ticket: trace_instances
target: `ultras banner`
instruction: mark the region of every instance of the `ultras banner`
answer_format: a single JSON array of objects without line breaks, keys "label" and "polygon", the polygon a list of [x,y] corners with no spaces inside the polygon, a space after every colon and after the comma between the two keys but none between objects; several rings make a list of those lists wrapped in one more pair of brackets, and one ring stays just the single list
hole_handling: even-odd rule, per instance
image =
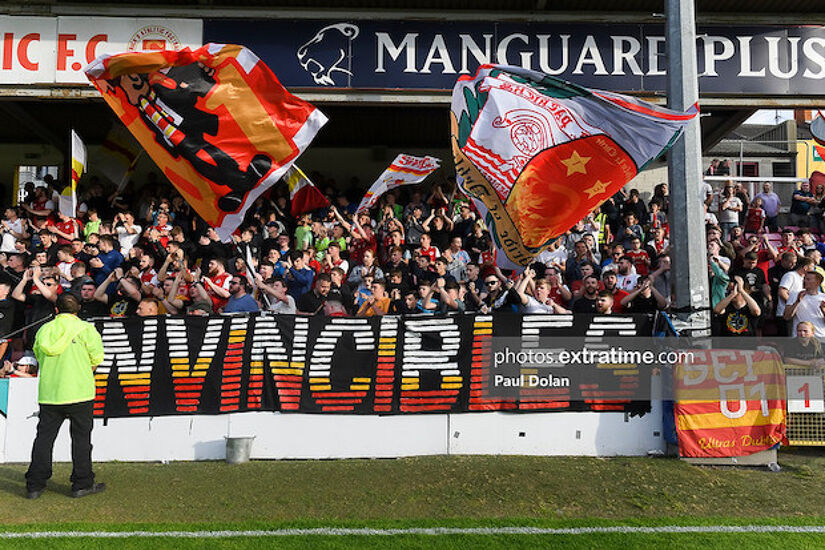
[{"label": "ultras banner", "polygon": [[[437,413],[503,410],[514,411],[616,411],[641,413],[649,411],[649,400],[607,399],[603,396],[630,396],[629,387],[640,390],[632,395],[645,395],[651,377],[620,364],[615,370],[598,365],[599,378],[570,376],[566,385],[555,381],[496,392],[494,382],[509,380],[494,372],[494,338],[523,342],[527,348],[540,337],[650,336],[651,322],[648,316],[544,315],[522,315],[514,314],[361,318],[262,315],[109,319],[95,321],[104,341],[105,359],[95,372],[97,391],[94,415],[108,417],[215,414],[256,410],[311,413],[382,414]],[[530,368],[521,373],[529,379]]]}]

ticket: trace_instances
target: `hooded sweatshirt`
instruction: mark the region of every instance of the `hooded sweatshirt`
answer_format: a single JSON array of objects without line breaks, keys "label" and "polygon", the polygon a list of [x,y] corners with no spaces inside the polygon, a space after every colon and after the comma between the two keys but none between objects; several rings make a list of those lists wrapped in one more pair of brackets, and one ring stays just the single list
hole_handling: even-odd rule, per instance
[{"label": "hooded sweatshirt", "polygon": [[71,314],[63,313],[50,322],[42,326],[37,333],[33,350],[40,365],[38,403],[43,404],[68,404],[89,401],[95,399],[95,386],[93,368],[104,360],[104,352],[101,336],[92,324],[86,322]]}]

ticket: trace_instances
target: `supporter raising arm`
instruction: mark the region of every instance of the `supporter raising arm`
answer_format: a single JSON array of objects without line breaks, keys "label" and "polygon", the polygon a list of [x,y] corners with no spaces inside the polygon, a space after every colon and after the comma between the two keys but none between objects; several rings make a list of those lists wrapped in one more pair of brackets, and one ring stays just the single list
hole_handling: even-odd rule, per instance
[{"label": "supporter raising arm", "polygon": [[173,314],[181,313],[185,308],[185,303],[179,296],[179,290],[183,280],[183,271],[179,271],[175,276],[168,293],[164,293],[165,283],[163,288],[154,288],[153,294],[161,303],[168,313]]},{"label": "supporter raising arm", "polygon": [[26,270],[23,274],[22,278],[15,288],[12,293],[12,298],[22,302],[26,302],[25,288],[30,280],[38,290],[42,296],[51,302],[55,302],[58,295],[56,291],[56,287],[45,285],[41,279],[41,269],[38,265]]}]

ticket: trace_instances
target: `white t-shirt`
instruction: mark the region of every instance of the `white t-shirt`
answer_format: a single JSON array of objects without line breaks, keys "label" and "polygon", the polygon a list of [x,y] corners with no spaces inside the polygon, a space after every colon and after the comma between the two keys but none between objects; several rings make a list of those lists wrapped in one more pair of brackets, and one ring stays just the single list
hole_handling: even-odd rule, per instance
[{"label": "white t-shirt", "polygon": [[741,207],[742,203],[740,199],[736,197],[733,197],[728,200],[727,208],[722,208],[723,203],[727,200],[720,196],[719,201],[720,207],[718,217],[720,223],[738,223],[739,219],[739,211],[731,210],[733,208]]},{"label": "white t-shirt", "polygon": [[[783,276],[778,287],[786,288],[789,292],[789,298],[792,302],[798,293],[803,289],[803,277],[795,271],[790,271]],[[780,296],[778,299],[776,316],[783,316],[786,304],[786,303]]]},{"label": "white t-shirt", "polygon": [[286,301],[281,301],[272,296],[267,296],[267,299],[270,300],[270,305],[269,310],[277,314],[296,314],[296,304],[294,298],[286,294]]},{"label": "white t-shirt", "polygon": [[124,257],[128,255],[129,251],[135,246],[141,235],[141,226],[135,224],[132,228],[137,231],[133,234],[129,233],[123,225],[119,225],[115,228],[121,248],[121,253]]},{"label": "white t-shirt", "polygon": [[635,289],[639,277],[636,273],[631,273],[627,275],[621,275],[616,272],[617,280],[617,287],[622,290],[629,291]]},{"label": "white t-shirt", "polygon": [[554,309],[553,306],[546,304],[540,302],[531,296],[527,296],[528,304],[520,306],[523,313],[554,313]]},{"label": "white t-shirt", "polygon": [[701,188],[701,196],[700,198],[703,203],[707,201],[708,197],[714,194],[712,186],[707,182],[703,182]]},{"label": "white t-shirt", "polygon": [[16,233],[22,233],[23,229],[22,219],[18,219],[13,222],[8,222],[8,228],[4,222],[5,231],[2,237],[2,244],[0,244],[0,251],[9,253],[10,252],[15,252],[15,247],[16,239],[9,230],[13,231]]},{"label": "white t-shirt", "polygon": [[[796,310],[793,320],[793,335],[796,335],[796,328],[799,323],[805,321],[812,323],[814,327],[814,337],[821,338],[825,337],[825,316],[820,309],[820,305],[825,299],[825,293],[819,292],[814,295],[805,295]],[[798,297],[799,292],[789,295],[789,301],[792,305]]]},{"label": "white t-shirt", "polygon": [[563,267],[565,266],[568,254],[565,248],[560,246],[553,251],[546,249],[539,254],[535,260],[542,263],[549,268],[554,263],[556,263]]}]

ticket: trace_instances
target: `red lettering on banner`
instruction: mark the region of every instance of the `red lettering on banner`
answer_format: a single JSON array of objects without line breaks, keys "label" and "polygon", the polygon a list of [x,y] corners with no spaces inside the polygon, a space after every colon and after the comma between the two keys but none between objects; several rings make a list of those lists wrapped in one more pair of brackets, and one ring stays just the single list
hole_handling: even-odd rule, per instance
[{"label": "red lettering on banner", "polygon": [[108,40],[108,34],[97,34],[88,40],[85,50],[85,54],[87,63],[91,63],[97,57],[96,48],[99,43],[104,42]]},{"label": "red lettering on banner", "polygon": [[30,33],[23,37],[18,44],[17,53],[19,64],[25,69],[31,71],[38,71],[39,63],[31,61],[28,55],[28,48],[31,42],[40,40],[40,33]]},{"label": "red lettering on banner", "polygon": [[12,70],[13,50],[13,33],[5,33],[3,43],[3,61],[2,66],[3,70]]},{"label": "red lettering on banner", "polygon": [[68,48],[68,42],[76,40],[77,36],[76,34],[58,34],[57,55],[57,70],[64,71],[66,68],[67,58],[74,55],[74,50]]}]

